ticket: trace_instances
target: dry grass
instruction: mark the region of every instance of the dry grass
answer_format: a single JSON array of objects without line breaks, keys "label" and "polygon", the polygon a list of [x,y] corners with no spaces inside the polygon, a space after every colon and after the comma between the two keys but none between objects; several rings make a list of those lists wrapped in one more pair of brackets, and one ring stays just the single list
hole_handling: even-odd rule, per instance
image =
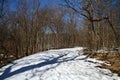
[{"label": "dry grass", "polygon": [[90,53],[85,53],[85,55],[89,55],[90,57],[95,58],[99,60],[101,60],[111,64],[111,66],[109,65],[110,66],[103,64],[101,64],[103,65],[98,67],[110,69],[112,72],[117,73],[120,77],[120,55],[116,53],[109,53],[111,54],[107,53],[106,54],[100,53],[96,53],[92,55],[88,54]]}]

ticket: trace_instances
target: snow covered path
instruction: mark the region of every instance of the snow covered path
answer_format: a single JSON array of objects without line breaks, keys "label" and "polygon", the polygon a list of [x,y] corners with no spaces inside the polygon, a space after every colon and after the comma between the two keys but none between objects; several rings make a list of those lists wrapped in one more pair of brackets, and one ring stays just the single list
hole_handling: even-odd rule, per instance
[{"label": "snow covered path", "polygon": [[[72,48],[56,50],[51,50],[35,54],[21,59],[17,60],[6,66],[0,69],[0,80],[120,80],[120,77],[117,76],[117,74],[111,73],[112,72],[106,69],[102,69],[95,66],[100,66],[100,63],[104,63],[102,61],[94,60],[96,59],[86,58],[86,56],[82,55],[82,52],[83,48],[79,47],[76,48]],[[96,62],[94,63],[88,62],[90,61]],[[77,53],[79,52],[80,54]]]}]

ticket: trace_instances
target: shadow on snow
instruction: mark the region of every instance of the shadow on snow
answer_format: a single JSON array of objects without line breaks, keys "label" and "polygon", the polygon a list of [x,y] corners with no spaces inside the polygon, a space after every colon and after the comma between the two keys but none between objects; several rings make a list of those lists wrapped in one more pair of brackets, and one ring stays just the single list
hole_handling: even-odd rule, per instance
[{"label": "shadow on snow", "polygon": [[[13,65],[14,67],[14,65],[18,63],[11,63],[14,64],[5,69],[4,73],[0,76],[0,80],[3,80],[14,75],[21,73],[26,71],[31,70],[35,68],[43,67],[44,66],[53,64],[57,63],[57,65],[46,69],[45,68],[44,72],[49,71],[47,70],[52,69],[58,66],[59,65],[61,64],[59,63],[70,61],[76,60],[74,59],[78,57],[79,56],[71,57],[73,58],[68,57],[70,58],[66,58],[60,59],[63,57],[67,55],[68,54],[64,54],[64,55],[59,56],[52,59],[51,60],[47,59],[46,58],[45,62],[42,62],[35,65],[31,65],[23,67],[19,69],[12,72],[10,72]],[[79,60],[83,60],[86,58],[81,58],[83,59],[76,59]]]}]

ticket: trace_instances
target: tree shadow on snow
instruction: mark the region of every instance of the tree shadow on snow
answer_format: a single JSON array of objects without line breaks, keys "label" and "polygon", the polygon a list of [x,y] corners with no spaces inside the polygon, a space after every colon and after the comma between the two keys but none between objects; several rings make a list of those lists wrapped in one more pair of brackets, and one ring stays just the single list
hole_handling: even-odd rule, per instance
[{"label": "tree shadow on snow", "polygon": [[[10,73],[12,66],[13,66],[18,63],[12,63],[13,65],[10,66],[4,70],[4,73],[2,75],[0,75],[0,80],[3,80],[7,78],[17,74],[22,73],[26,71],[31,70],[35,68],[39,68],[44,66],[47,66],[48,65],[56,64],[55,66],[53,66],[44,70],[44,72],[48,71],[49,69],[52,69],[58,66],[58,65],[60,65],[60,63],[62,63],[62,62],[72,61],[72,60],[75,60],[75,58],[77,58],[77,56],[71,58],[71,57],[68,57],[68,58],[63,58],[65,56],[68,54],[60,55],[60,56],[51,59],[47,59],[44,62],[41,62],[42,63],[34,64],[34,65],[29,65],[29,66],[26,66],[11,72]],[[77,60],[82,60],[82,59],[77,59]],[[63,59],[62,58],[63,58]],[[56,63],[57,63],[57,64]]]}]

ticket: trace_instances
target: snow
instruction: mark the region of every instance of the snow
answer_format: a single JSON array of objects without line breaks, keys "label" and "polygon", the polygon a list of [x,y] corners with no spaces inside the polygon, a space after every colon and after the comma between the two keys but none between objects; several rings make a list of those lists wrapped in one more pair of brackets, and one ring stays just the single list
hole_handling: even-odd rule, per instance
[{"label": "snow", "polygon": [[[105,62],[97,60],[96,59],[88,58],[84,55],[82,55],[83,53],[83,48],[81,47],[76,47],[74,48],[70,48],[54,50],[51,50],[43,52],[37,53],[33,55],[26,57],[20,59],[13,62],[8,65],[1,68],[0,71],[0,80],[120,80],[120,78],[117,74],[113,73],[109,70],[107,69],[103,69],[96,67],[102,65],[100,64]],[[91,61],[93,62],[90,62]]]},{"label": "snow", "polygon": [[103,49],[100,50],[97,50],[97,53],[107,53],[109,52]]}]

